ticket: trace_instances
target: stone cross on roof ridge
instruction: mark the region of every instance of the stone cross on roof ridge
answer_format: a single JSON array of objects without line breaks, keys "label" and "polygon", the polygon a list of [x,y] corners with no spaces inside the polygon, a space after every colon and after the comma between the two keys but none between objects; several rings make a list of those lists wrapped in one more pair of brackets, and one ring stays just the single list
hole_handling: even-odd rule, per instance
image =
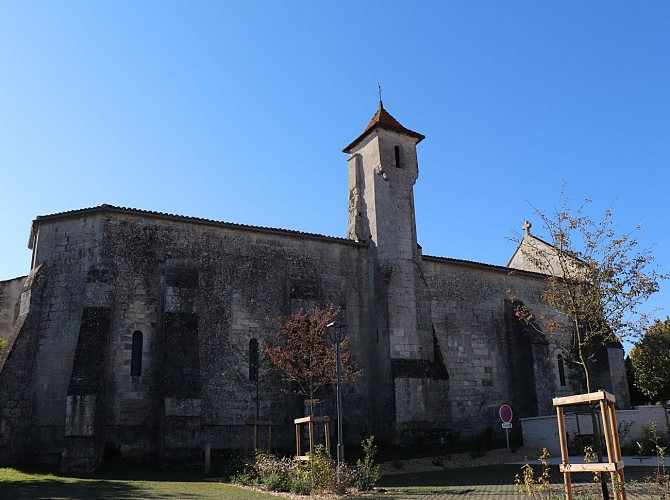
[{"label": "stone cross on roof ridge", "polygon": [[532,224],[527,220],[525,220],[523,225],[522,228],[525,231],[526,235],[530,235],[531,234],[530,230],[532,226]]}]

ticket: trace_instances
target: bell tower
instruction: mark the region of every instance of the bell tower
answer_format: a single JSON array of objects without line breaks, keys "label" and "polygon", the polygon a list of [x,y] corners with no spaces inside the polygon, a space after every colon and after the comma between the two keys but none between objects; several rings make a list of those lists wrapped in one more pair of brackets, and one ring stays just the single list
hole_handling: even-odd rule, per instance
[{"label": "bell tower", "polygon": [[[369,243],[371,274],[374,278],[370,300],[374,303],[376,332],[372,345],[376,351],[377,384],[375,407],[387,414],[393,411],[395,426],[391,431],[397,437],[401,435],[403,429],[413,421],[430,419],[445,420],[444,399],[446,381],[434,368],[437,357],[431,319],[430,293],[423,275],[421,257],[417,242],[413,188],[418,177],[417,144],[425,137],[403,126],[385,110],[380,99],[378,109],[362,134],[343,150],[348,155],[349,216],[348,238]],[[441,401],[434,399],[433,394],[440,394]]]},{"label": "bell tower", "polygon": [[418,259],[418,255],[414,206],[413,187],[418,177],[418,167],[416,145],[424,139],[423,135],[405,128],[385,110],[380,99],[378,109],[363,133],[342,151],[350,155],[348,162],[349,215],[348,238],[363,241],[371,241],[375,246],[380,263],[387,261]]}]

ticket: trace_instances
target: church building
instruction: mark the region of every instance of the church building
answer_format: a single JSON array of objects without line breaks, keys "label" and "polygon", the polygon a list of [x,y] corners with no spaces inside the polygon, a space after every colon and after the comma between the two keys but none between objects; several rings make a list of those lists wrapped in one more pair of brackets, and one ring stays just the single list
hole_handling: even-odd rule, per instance
[{"label": "church building", "polygon": [[[413,188],[419,174],[416,148],[425,136],[404,127],[381,104],[364,131],[343,149],[348,158],[348,233],[343,238],[104,205],[37,217],[32,224],[28,246],[34,254],[28,276],[0,283],[0,335],[8,340],[0,359],[0,463],[58,462],[63,470],[94,470],[107,454],[153,460],[200,457],[206,442],[241,450],[244,421],[257,413],[251,382],[260,376],[259,418],[273,422],[273,447],[291,448],[294,438],[294,418],[303,416],[303,401],[286,393],[262,363],[258,374],[250,362],[269,333],[267,320],[308,307],[340,306],[353,357],[364,376],[343,386],[345,443],[357,444],[371,434],[379,441],[399,444],[447,432],[461,443],[486,433],[503,437],[497,413],[501,404],[510,404],[516,418],[553,414],[552,398],[575,393],[560,350],[539,332],[517,320],[513,304],[519,301],[535,311],[547,311],[540,297],[546,280],[517,250],[508,267],[422,254],[416,232]],[[598,358],[595,385],[614,394],[622,408],[629,404],[621,346],[610,346]],[[327,397],[320,411],[333,417],[332,402]]]}]

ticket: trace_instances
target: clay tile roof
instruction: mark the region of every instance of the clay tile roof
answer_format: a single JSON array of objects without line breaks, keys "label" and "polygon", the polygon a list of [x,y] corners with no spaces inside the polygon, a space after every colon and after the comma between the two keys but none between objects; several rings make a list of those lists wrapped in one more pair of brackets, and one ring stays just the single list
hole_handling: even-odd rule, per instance
[{"label": "clay tile roof", "polygon": [[348,153],[372,130],[377,127],[402,133],[417,138],[417,143],[425,138],[425,136],[406,128],[402,125],[389,113],[384,109],[382,101],[380,100],[378,109],[365,129],[363,133],[343,150],[343,152]]},{"label": "clay tile roof", "polygon": [[189,216],[178,215],[167,213],[103,204],[97,206],[67,211],[46,215],[38,216],[33,220],[28,247],[32,249],[36,233],[40,223],[52,220],[57,220],[102,213],[111,213],[133,215],[147,218],[169,220],[189,223],[238,229],[269,234],[276,234],[303,238],[325,240],[362,246],[366,244],[344,238],[286,229],[257,226],[233,223]]}]

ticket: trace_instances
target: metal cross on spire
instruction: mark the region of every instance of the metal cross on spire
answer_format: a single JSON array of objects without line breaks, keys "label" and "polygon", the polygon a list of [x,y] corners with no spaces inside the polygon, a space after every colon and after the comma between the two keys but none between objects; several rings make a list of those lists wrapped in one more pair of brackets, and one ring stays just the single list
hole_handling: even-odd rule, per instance
[{"label": "metal cross on spire", "polygon": [[382,90],[383,90],[379,82],[378,85],[379,102],[381,106],[382,100]]},{"label": "metal cross on spire", "polygon": [[530,230],[532,226],[532,224],[527,220],[526,219],[522,227],[522,229],[525,231],[526,235],[531,235]]}]

